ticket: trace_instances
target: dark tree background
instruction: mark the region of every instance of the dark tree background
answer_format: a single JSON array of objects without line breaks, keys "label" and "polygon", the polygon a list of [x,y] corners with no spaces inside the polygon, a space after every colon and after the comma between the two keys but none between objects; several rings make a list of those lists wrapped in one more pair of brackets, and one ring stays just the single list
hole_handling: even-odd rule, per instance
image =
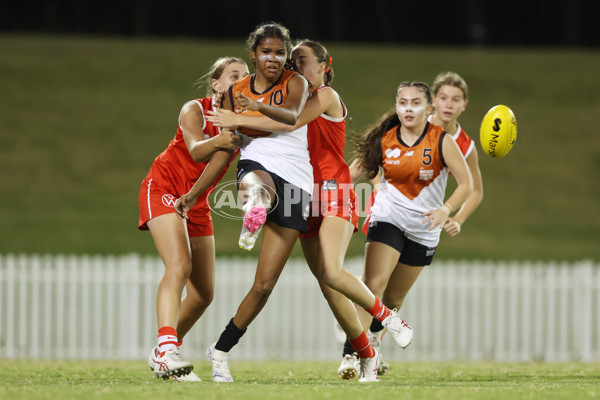
[{"label": "dark tree background", "polygon": [[377,0],[353,2],[338,0],[306,0],[295,2],[283,0],[259,0],[254,2],[231,0],[186,1],[180,0],[147,1],[141,0],[107,0],[103,1],[73,0],[18,1],[14,0],[0,4],[0,33],[31,33],[136,36],[184,36],[210,38],[244,38],[258,23],[270,20],[281,22],[291,30],[294,38],[310,38],[318,40],[383,42],[409,44],[572,46],[589,47],[600,45],[600,0],[514,0],[498,1],[476,0],[433,1]]}]

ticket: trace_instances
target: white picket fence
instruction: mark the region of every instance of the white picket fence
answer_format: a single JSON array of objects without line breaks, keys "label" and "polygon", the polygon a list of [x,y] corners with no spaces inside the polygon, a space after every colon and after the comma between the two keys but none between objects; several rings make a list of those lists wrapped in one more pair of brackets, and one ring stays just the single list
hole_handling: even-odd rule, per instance
[{"label": "white picket fence", "polygon": [[[404,351],[396,346],[391,338],[385,340],[382,348],[387,360],[600,361],[600,264],[590,261],[568,263],[546,262],[515,262],[437,261],[423,272],[406,300],[401,313],[415,329],[414,343]],[[154,345],[156,336],[155,297],[163,266],[159,258],[133,255],[118,256],[0,255],[0,358],[59,359],[143,359]],[[231,354],[232,359],[337,360],[341,354],[341,345],[335,341],[332,315],[304,261],[300,259],[289,261],[267,305]],[[256,265],[255,259],[218,259],[217,264],[215,298],[210,308],[184,340],[183,352],[191,359],[201,359],[205,348],[217,339],[251,285]],[[347,260],[347,269],[359,276],[362,270],[362,259]]]}]

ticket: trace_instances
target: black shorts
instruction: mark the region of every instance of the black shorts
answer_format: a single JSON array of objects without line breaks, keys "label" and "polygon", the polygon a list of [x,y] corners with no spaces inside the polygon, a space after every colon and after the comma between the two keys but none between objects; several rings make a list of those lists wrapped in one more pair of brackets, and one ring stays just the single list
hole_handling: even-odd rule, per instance
[{"label": "black shorts", "polygon": [[436,247],[430,247],[417,243],[406,237],[405,233],[400,229],[394,225],[386,222],[376,221],[371,221],[369,227],[366,242],[379,242],[388,245],[401,253],[398,262],[411,266],[425,266],[431,264]]},{"label": "black shorts", "polygon": [[290,183],[276,174],[269,171],[263,167],[260,163],[250,160],[239,160],[237,167],[238,190],[240,181],[247,173],[258,170],[267,172],[271,177],[274,183],[276,197],[271,208],[267,214],[267,222],[272,222],[282,227],[298,230],[303,233],[307,231],[308,225],[307,221],[311,197],[309,193]]}]

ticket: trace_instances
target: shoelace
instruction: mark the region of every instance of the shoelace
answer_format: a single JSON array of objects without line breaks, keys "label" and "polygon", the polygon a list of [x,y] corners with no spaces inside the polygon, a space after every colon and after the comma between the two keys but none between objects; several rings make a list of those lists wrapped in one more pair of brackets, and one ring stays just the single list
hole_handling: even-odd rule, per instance
[{"label": "shoelace", "polygon": [[400,319],[401,323],[401,325],[407,328],[412,329],[397,313],[397,309],[395,308],[391,311],[396,314],[397,314],[399,319]]},{"label": "shoelace", "polygon": [[171,361],[182,362],[184,361],[182,356],[181,356],[179,352],[173,351],[172,352],[168,352],[165,354]]}]

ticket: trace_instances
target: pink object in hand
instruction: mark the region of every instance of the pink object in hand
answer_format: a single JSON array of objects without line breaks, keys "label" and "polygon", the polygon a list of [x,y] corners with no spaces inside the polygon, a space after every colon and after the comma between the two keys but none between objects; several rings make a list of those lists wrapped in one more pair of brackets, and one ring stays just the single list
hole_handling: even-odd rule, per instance
[{"label": "pink object in hand", "polygon": [[249,212],[244,215],[243,226],[247,228],[252,234],[258,229],[265,223],[267,214],[265,208],[261,206],[253,206]]}]

